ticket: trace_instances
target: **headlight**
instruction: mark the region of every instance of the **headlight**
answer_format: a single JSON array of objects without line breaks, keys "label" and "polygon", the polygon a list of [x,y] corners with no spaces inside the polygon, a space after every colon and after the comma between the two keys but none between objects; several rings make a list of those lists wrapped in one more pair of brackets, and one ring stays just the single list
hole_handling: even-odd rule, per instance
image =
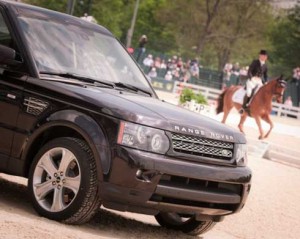
[{"label": "headlight", "polygon": [[128,146],[134,148],[143,150],[157,153],[164,154],[168,151],[170,145],[169,140],[164,131],[132,123],[121,121],[119,130],[118,139],[118,144]]},{"label": "headlight", "polygon": [[236,144],[236,162],[238,166],[246,166],[247,164],[247,145],[245,144]]}]

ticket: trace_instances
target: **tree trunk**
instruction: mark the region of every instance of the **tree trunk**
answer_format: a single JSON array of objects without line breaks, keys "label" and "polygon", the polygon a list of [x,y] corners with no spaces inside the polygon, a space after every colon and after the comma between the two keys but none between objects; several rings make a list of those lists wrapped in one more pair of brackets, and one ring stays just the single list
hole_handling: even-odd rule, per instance
[{"label": "tree trunk", "polygon": [[211,9],[210,11],[209,3],[212,0],[206,0],[206,7],[207,17],[203,32],[198,44],[196,52],[198,56],[201,53],[205,45],[207,38],[210,34],[210,29],[212,21],[213,21],[217,14],[219,5],[220,4],[220,0],[215,0],[212,11]]}]

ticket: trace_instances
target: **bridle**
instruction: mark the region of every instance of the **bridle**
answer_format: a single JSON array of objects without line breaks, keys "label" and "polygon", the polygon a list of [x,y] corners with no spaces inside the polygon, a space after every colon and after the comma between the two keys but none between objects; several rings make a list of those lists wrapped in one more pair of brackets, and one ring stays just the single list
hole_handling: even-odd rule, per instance
[{"label": "bridle", "polygon": [[279,87],[279,86],[284,89],[286,88],[286,83],[287,85],[286,81],[282,80],[278,80],[276,83],[275,89],[274,90],[273,95],[277,96],[277,98],[282,97],[283,97],[284,93],[283,95],[283,91],[279,92],[281,93],[277,92],[277,90]]}]

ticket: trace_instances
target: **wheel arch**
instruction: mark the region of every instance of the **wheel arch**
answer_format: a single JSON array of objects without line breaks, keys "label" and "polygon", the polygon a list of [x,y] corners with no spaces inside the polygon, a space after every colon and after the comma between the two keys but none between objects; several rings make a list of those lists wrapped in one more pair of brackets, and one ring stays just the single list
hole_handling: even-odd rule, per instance
[{"label": "wheel arch", "polygon": [[25,160],[24,174],[27,178],[30,167],[34,157],[42,146],[46,143],[55,138],[62,137],[73,137],[81,139],[87,142],[88,145],[91,149],[95,158],[96,163],[99,174],[99,180],[103,182],[103,175],[109,171],[111,157],[110,155],[108,142],[104,133],[104,132],[97,122],[89,116],[81,112],[73,110],[65,110],[56,112],[49,116],[45,122],[37,129],[34,132],[29,139],[22,155],[22,160]]}]

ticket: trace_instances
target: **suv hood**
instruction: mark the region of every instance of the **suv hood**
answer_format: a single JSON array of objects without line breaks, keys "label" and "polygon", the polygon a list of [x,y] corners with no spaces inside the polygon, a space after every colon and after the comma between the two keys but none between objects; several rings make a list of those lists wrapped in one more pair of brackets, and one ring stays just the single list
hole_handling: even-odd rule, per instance
[{"label": "suv hood", "polygon": [[131,104],[133,108],[130,108],[130,115],[134,115],[138,116],[139,112],[135,110],[140,107],[144,110],[147,110],[152,115],[148,118],[141,114],[134,121],[130,117],[123,120],[127,120],[142,124],[146,124],[149,126],[164,129],[173,132],[192,135],[199,136],[233,142],[245,143],[246,141],[240,132],[213,119],[188,110],[179,106],[168,103],[158,99],[129,94],[122,94],[121,98]]},{"label": "suv hood", "polygon": [[57,91],[72,101],[68,103],[74,104],[74,96],[77,102],[76,105],[80,105],[86,109],[88,109],[117,118],[121,120],[132,122],[165,130],[167,131],[222,140],[231,142],[246,143],[246,140],[243,134],[238,131],[215,120],[190,111],[179,106],[176,106],[158,99],[121,90],[92,87],[83,88],[79,86],[55,82],[39,80],[39,82],[35,82],[35,84],[41,84],[45,87]]},{"label": "suv hood", "polygon": [[158,99],[145,96],[138,94],[134,94],[124,91],[119,91],[108,89],[103,89],[101,94],[96,94],[94,99],[98,99],[97,105],[100,105],[106,102],[102,107],[101,111],[112,116],[123,120],[145,125],[165,130],[167,131],[199,136],[233,142],[245,143],[246,141],[244,136],[238,131],[215,120],[180,107],[163,101]]}]

